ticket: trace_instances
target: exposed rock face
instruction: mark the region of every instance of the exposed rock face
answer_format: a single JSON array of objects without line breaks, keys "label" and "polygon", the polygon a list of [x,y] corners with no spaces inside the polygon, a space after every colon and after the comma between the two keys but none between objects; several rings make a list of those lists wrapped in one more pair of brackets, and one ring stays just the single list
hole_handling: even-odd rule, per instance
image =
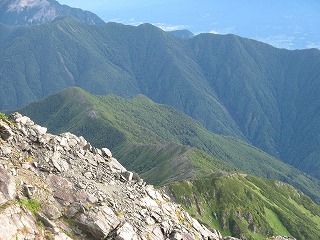
[{"label": "exposed rock face", "polygon": [[[194,219],[179,206],[171,201],[168,196],[148,185],[136,174],[126,170],[112,155],[109,149],[98,149],[93,147],[83,138],[67,133],[57,136],[46,133],[46,129],[35,124],[28,118],[16,113],[11,116],[13,123],[0,121],[0,126],[11,134],[0,135],[0,239],[10,239],[20,233],[19,239],[41,239],[49,234],[56,239],[72,239],[68,236],[74,236],[78,239],[143,239],[223,239],[218,231],[211,231]],[[33,215],[15,199],[16,194],[18,199],[35,199],[41,204]],[[37,224],[40,220],[41,224]]]},{"label": "exposed rock face", "polygon": [[17,203],[13,205],[6,208],[0,212],[0,239],[34,239],[38,236],[45,235],[37,228],[36,224],[36,220],[34,216],[29,212],[21,208]]},{"label": "exposed rock face", "polygon": [[13,200],[15,196],[16,192],[16,187],[15,182],[9,173],[7,173],[7,171],[0,166],[0,204],[2,204],[6,203],[10,200]]},{"label": "exposed rock face", "polygon": [[80,20],[89,24],[102,24],[105,22],[93,13],[79,9],[74,8],[64,5],[60,5],[57,1],[53,0],[2,0],[0,3],[0,22],[5,24],[14,25],[22,25],[41,24],[52,21],[58,18],[69,16],[72,16]]}]

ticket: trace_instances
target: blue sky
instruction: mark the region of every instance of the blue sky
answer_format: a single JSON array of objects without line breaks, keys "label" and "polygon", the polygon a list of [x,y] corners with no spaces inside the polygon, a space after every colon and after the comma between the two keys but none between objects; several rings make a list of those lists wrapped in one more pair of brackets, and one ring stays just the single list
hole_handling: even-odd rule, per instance
[{"label": "blue sky", "polygon": [[94,12],[105,21],[114,21],[126,24],[138,25],[145,22],[153,24],[160,27],[165,30],[188,29],[196,34],[203,32],[210,32],[220,34],[226,34],[231,33],[244,37],[251,38],[266,42],[280,48],[296,49],[316,47],[320,49],[320,0],[200,0],[196,1],[192,0],[160,0],[156,1],[150,0],[72,0],[59,0],[60,3]]}]

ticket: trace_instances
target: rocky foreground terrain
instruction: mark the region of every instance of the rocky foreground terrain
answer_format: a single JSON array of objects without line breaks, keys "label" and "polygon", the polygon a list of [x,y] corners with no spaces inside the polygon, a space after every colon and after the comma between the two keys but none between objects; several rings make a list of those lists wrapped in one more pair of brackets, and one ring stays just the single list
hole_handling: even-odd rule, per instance
[{"label": "rocky foreground terrain", "polygon": [[98,149],[92,146],[82,137],[78,137],[69,133],[65,133],[58,136],[46,133],[47,129],[36,124],[27,117],[15,113],[8,119],[0,119],[0,239],[136,239],[223,239],[217,230],[209,230],[194,219],[178,205],[172,202],[166,194],[145,183],[138,175],[125,169],[113,156],[108,148]]}]

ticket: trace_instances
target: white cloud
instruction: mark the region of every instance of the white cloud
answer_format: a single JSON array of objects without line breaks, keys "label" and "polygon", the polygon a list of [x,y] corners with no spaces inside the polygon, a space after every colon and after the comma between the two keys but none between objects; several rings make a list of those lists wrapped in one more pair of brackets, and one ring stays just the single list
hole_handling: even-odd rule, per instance
[{"label": "white cloud", "polygon": [[222,34],[220,32],[213,30],[212,30],[208,33],[217,34]]},{"label": "white cloud", "polygon": [[289,19],[293,19],[294,17],[294,15],[285,15],[284,18]]},{"label": "white cloud", "polygon": [[267,43],[275,47],[279,48],[294,49],[294,42],[295,38],[294,36],[278,35],[273,35],[275,36],[261,37],[257,37],[254,39],[258,39],[256,40]]},{"label": "white cloud", "polygon": [[113,19],[103,19],[107,22],[115,22],[124,24],[128,25],[137,26],[143,23],[143,22],[138,21],[134,18],[126,19],[117,18]]},{"label": "white cloud", "polygon": [[187,25],[172,25],[161,23],[155,23],[152,25],[154,25],[160,28],[165,31],[169,31],[180,30],[188,29],[190,27]]},{"label": "white cloud", "polygon": [[233,27],[229,27],[220,29],[213,29],[208,33],[217,34],[227,34],[234,33],[234,32],[236,28],[236,26],[231,26]]},{"label": "white cloud", "polygon": [[107,22],[112,22],[123,23],[124,20],[119,18],[115,18],[113,19],[103,19]]},{"label": "white cloud", "polygon": [[[169,31],[180,30],[189,29],[189,26],[187,25],[173,25],[162,23],[151,23],[151,24],[160,28],[165,31]],[[106,22],[115,22],[130,25],[137,26],[144,23],[145,22],[138,21],[134,18],[126,19],[116,18],[114,19],[105,19]]]},{"label": "white cloud", "polygon": [[320,43],[307,42],[306,48],[315,48],[320,49]]}]

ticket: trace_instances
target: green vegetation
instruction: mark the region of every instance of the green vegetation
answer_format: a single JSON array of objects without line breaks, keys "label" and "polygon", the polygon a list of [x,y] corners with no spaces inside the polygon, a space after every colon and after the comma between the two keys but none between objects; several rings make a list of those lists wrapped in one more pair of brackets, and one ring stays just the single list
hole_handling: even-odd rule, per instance
[{"label": "green vegetation", "polygon": [[157,185],[161,185],[178,180],[198,177],[213,173],[221,173],[233,169],[231,166],[214,158],[203,151],[183,145],[170,142],[170,143],[159,145],[149,145],[129,144],[120,147],[122,148],[118,151],[116,155],[121,156],[120,161],[124,162],[127,168],[139,173],[140,173],[141,177],[150,183]]},{"label": "green vegetation", "polygon": [[69,88],[61,92],[29,105],[18,111],[29,116],[40,125],[47,126],[50,132],[59,133],[68,131],[83,136],[97,147],[109,147],[117,158],[128,168],[139,173],[148,181],[155,184],[162,184],[170,181],[199,176],[204,176],[209,173],[236,169],[259,176],[284,181],[302,190],[316,201],[320,202],[320,181],[296,170],[268,155],[262,151],[236,139],[210,133],[197,122],[179,111],[165,105],[157,104],[141,94],[131,99],[125,99],[114,95],[94,96],[78,88]]},{"label": "green vegetation", "polygon": [[275,235],[280,236],[291,236],[291,235],[281,221],[276,213],[271,210],[272,209],[265,208],[265,211],[266,219],[268,219],[268,221],[272,229],[274,229]]},{"label": "green vegetation", "polygon": [[[209,226],[220,230],[223,234],[260,240],[273,235],[291,235],[299,239],[315,239],[319,231],[320,218],[319,207],[303,194],[291,187],[278,181],[270,181],[251,176],[246,176],[237,171],[233,172],[236,168],[271,178],[277,178],[297,185],[317,200],[319,191],[319,181],[288,166],[257,149],[245,143],[232,138],[216,135],[208,132],[198,123],[180,112],[167,106],[156,104],[144,96],[140,95],[132,99],[126,99],[115,96],[93,96],[78,88],[69,88],[59,93],[29,105],[18,111],[31,117],[39,124],[48,126],[50,131],[57,133],[64,131],[70,131],[78,135],[82,135],[95,145],[101,147],[106,146],[111,147],[114,154],[128,169],[138,172],[145,180],[158,185],[169,184],[169,188],[176,200],[186,208],[190,214]],[[189,181],[177,182],[184,179]]]},{"label": "green vegetation", "polygon": [[274,156],[320,179],[320,165],[319,161],[320,147],[318,140],[320,125],[318,110],[320,105],[319,95],[320,91],[319,75],[320,51],[315,49],[296,51],[277,49],[259,42],[230,35],[201,34],[189,39],[178,38],[149,24],[144,24],[136,27],[110,23],[99,26],[89,26],[71,17],[40,26],[28,27],[10,27],[2,26],[0,40],[0,79],[0,109],[12,109],[61,90],[69,86],[78,86],[92,93],[104,95],[110,93],[125,97],[131,97],[142,93],[158,103],[166,104],[182,111],[197,120],[210,131],[240,139],[252,144]]},{"label": "green vegetation", "polygon": [[[318,140],[320,125],[318,110],[320,105],[319,91],[320,87],[319,77],[320,54],[319,50],[291,51],[276,49],[264,44],[231,35],[224,36],[203,34],[184,41],[147,24],[136,27],[112,23],[101,26],[89,26],[71,18],[44,25],[31,27],[9,27],[0,25],[0,109],[12,109],[57,92],[69,86],[79,86],[92,93],[102,95],[110,93],[119,95],[93,96],[78,88],[70,88],[19,110],[40,124],[48,127],[50,132],[57,133],[68,131],[83,136],[97,147],[109,147],[117,158],[129,169],[139,172],[146,180],[159,185],[171,183],[169,189],[177,200],[193,215],[209,226],[220,229],[223,234],[256,239],[274,235],[291,235],[299,239],[318,239],[320,222],[319,207],[303,194],[288,185],[241,174],[239,170],[271,179],[278,179],[294,185],[320,203],[320,181],[292,168],[249,144],[250,143],[320,178],[320,147]],[[37,200],[26,200],[19,203],[34,212],[38,209]],[[211,133],[207,129],[228,137]],[[180,110],[192,117],[184,115]],[[189,181],[176,182],[185,179]]]},{"label": "green vegetation", "polygon": [[209,176],[205,178],[189,181],[175,182],[168,185],[167,189],[178,203],[182,204],[185,209],[187,209],[192,216],[197,218],[205,224],[210,227],[218,229],[225,235],[230,235],[247,239],[266,239],[264,238],[278,235],[283,236],[292,236],[298,239],[305,240],[318,239],[320,232],[320,207],[311,201],[311,199],[299,191],[287,184],[238,173],[231,173],[224,176]]},{"label": "green vegetation", "polygon": [[34,214],[35,213],[39,210],[40,206],[40,202],[36,199],[22,199],[18,201],[19,205],[25,207]]},{"label": "green vegetation", "polygon": [[7,118],[6,114],[0,112],[0,119],[3,120],[8,120],[8,116]]},{"label": "green vegetation", "polygon": [[320,164],[318,160],[320,153],[320,146],[318,140],[320,125],[318,110],[320,105],[319,93],[320,89],[319,75],[320,51],[315,49],[296,51],[277,49],[259,42],[230,35],[201,34],[189,39],[178,38],[149,24],[144,24],[136,27],[110,23],[100,26],[89,26],[71,17],[48,24],[31,27],[1,27],[0,46],[0,97],[0,109],[12,109],[61,90],[69,86],[78,86],[92,93],[104,95],[110,93],[125,97],[131,97],[142,93],[158,103],[166,104],[182,111],[195,119],[212,132],[237,138],[252,144],[274,156],[320,179]]}]

